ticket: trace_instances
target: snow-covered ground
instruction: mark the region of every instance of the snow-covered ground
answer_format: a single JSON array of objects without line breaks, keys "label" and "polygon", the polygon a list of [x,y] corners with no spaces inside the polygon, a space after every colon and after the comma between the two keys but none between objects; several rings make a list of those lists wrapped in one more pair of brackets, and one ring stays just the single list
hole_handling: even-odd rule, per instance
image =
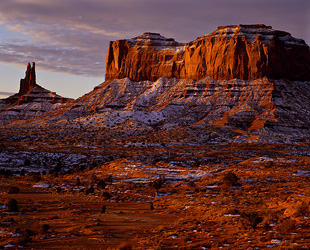
[{"label": "snow-covered ground", "polygon": [[83,163],[83,160],[88,156],[81,154],[77,154],[55,153],[44,152],[28,151],[0,151],[0,169],[6,169],[14,171],[21,171],[23,170],[29,172],[43,172],[43,171],[47,172],[51,170],[58,165],[61,167],[62,171],[70,170],[73,167]]}]

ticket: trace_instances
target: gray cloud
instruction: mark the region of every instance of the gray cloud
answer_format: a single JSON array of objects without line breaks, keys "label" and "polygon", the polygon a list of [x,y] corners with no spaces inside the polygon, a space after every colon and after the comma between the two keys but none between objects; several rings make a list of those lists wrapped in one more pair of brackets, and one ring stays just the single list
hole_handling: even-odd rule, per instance
[{"label": "gray cloud", "polygon": [[263,23],[272,26],[276,29],[286,30],[294,36],[305,39],[309,45],[310,39],[310,5],[308,0],[222,0],[136,0],[50,0],[1,0],[0,5],[0,24],[5,25],[10,30],[22,34],[22,38],[17,36],[7,40],[0,40],[0,60],[4,62],[25,64],[29,61],[36,61],[39,67],[49,70],[91,76],[103,76],[108,41],[134,37],[146,31],[158,32],[168,37],[172,37],[181,42],[187,42],[193,40],[197,37],[211,32],[221,25],[245,23]]}]

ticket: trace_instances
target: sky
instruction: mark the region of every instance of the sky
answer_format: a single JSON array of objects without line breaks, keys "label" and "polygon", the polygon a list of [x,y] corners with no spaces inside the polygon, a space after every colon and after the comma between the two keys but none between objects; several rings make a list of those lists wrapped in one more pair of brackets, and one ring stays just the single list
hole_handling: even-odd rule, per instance
[{"label": "sky", "polygon": [[0,99],[19,91],[19,80],[25,76],[27,62],[36,62],[36,75],[38,84],[65,97],[77,98],[89,92],[96,86],[104,81],[105,61],[109,41],[132,38],[147,32],[155,32],[167,37],[171,37],[180,42],[188,42],[216,30],[218,26],[244,24],[265,24],[271,26],[275,29],[290,32],[294,37],[304,39],[310,46],[310,0],[305,0],[142,0],[0,0]]}]

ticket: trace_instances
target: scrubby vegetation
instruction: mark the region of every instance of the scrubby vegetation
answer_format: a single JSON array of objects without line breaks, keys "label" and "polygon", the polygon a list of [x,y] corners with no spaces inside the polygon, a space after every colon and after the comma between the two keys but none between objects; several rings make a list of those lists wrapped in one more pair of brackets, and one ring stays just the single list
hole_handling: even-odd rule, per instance
[{"label": "scrubby vegetation", "polygon": [[17,200],[13,199],[10,199],[7,204],[8,212],[17,212],[19,211],[18,207],[18,203]]}]

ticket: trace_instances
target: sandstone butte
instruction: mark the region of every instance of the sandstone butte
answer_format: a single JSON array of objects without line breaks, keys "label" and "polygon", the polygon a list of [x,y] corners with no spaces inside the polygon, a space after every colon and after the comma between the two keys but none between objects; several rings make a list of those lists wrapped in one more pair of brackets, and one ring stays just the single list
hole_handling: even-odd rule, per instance
[{"label": "sandstone butte", "polygon": [[127,77],[134,81],[150,80],[154,81],[161,77],[178,78],[186,78],[199,80],[209,76],[217,80],[228,80],[236,78],[246,80],[254,80],[266,76],[273,79],[279,79],[298,80],[303,81],[310,80],[310,56],[309,47],[303,40],[292,37],[290,33],[282,31],[274,30],[269,26],[259,24],[257,25],[241,25],[221,26],[215,31],[210,34],[199,37],[195,40],[185,44],[179,43],[171,38],[166,38],[156,33],[145,33],[141,36],[131,39],[112,41],[109,44],[106,63],[105,76],[105,80],[119,79]]}]

